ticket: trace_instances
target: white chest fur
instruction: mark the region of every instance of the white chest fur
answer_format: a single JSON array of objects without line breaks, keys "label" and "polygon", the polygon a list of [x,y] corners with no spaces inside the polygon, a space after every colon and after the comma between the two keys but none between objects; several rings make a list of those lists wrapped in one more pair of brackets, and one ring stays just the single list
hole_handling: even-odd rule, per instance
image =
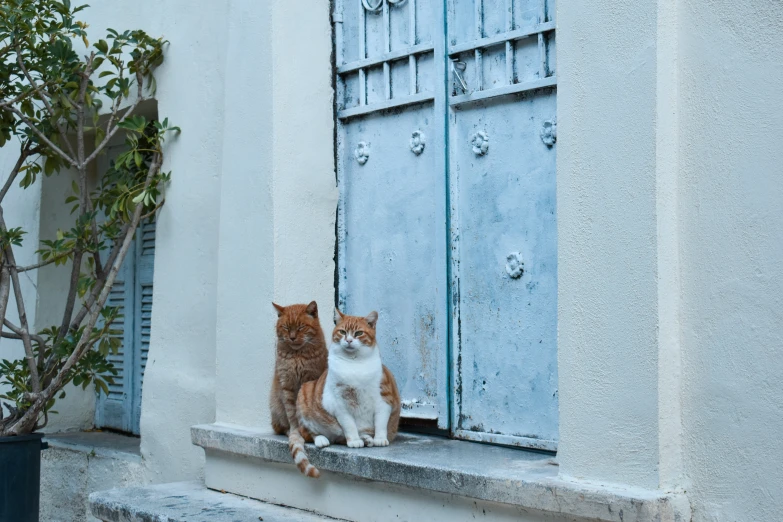
[{"label": "white chest fur", "polygon": [[327,378],[324,389],[323,404],[324,408],[338,419],[349,414],[354,420],[359,431],[371,430],[374,425],[374,414],[381,398],[380,388],[383,372],[379,353],[376,347],[373,354],[366,357],[349,358],[339,353],[330,353],[329,357]]}]

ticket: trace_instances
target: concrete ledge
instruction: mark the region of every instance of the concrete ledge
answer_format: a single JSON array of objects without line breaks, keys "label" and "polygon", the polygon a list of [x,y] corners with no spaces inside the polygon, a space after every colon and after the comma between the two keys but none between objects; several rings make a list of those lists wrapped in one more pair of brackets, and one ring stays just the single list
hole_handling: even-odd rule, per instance
[{"label": "concrete ledge", "polygon": [[144,487],[126,488],[94,493],[90,495],[89,502],[92,515],[105,522],[234,522],[238,521],[291,522],[318,522],[337,519],[327,518],[291,508],[282,507],[234,495],[221,493],[209,490],[202,484],[195,482],[183,482]]},{"label": "concrete ledge", "polygon": [[140,438],[110,432],[90,431],[88,432],[71,432],[46,434],[44,439],[51,447],[71,451],[109,458],[129,460],[133,462],[141,462],[140,445]]},{"label": "concrete ledge", "polygon": [[[663,522],[686,522],[690,520],[690,508],[686,495],[624,487],[568,481],[558,477],[558,468],[554,457],[527,451],[417,435],[402,435],[387,448],[350,449],[344,446],[334,446],[320,450],[308,444],[308,455],[312,463],[321,469],[355,477],[507,504],[562,515],[616,522],[644,522],[653,520]],[[224,424],[196,425],[190,430],[193,443],[209,450],[292,465],[286,438],[260,431]]]}]

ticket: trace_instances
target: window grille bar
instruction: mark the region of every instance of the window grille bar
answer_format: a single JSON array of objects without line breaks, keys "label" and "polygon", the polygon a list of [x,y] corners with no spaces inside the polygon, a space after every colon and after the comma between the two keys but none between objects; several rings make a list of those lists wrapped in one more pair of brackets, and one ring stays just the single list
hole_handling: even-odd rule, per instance
[{"label": "window grille bar", "polygon": [[[538,33],[539,68],[539,78],[546,78],[546,56],[543,33]],[[539,24],[543,24],[546,20],[546,0],[540,0],[539,9]]]},{"label": "window grille bar", "polygon": [[[409,18],[409,46],[416,46],[416,0],[408,0]],[[417,93],[417,64],[415,55],[411,54],[409,56],[409,94],[413,95]]]},{"label": "window grille bar", "polygon": [[[360,60],[366,59],[366,15],[362,0],[358,0],[359,16],[359,56]],[[366,105],[366,73],[364,68],[359,68],[359,105],[362,106]]]},{"label": "window grille bar", "polygon": [[[511,85],[514,81],[513,73],[514,69],[514,47],[511,40],[505,42],[506,78],[507,84]],[[506,32],[509,33],[513,30],[513,0],[506,0]]]},{"label": "window grille bar", "polygon": [[[483,90],[483,52],[479,49],[475,49],[474,53],[475,59],[476,91],[480,91]],[[483,38],[483,0],[475,0],[474,4],[475,6],[475,18],[476,36],[479,40]]]},{"label": "window grille bar", "polygon": [[432,52],[434,48],[431,42],[425,44],[417,45],[393,51],[376,57],[359,60],[343,64],[337,68],[338,74],[343,74],[359,70],[360,69],[379,65],[385,62],[391,62],[408,58],[411,55],[415,55]]},{"label": "window grille bar", "polygon": [[[384,42],[384,53],[387,54],[390,52],[390,39],[391,41],[390,33],[391,29],[390,25],[389,6],[387,1],[383,0],[383,20]],[[385,99],[391,99],[391,86],[390,65],[388,61],[383,62],[383,70],[385,94]]]},{"label": "window grille bar", "polygon": [[449,47],[449,54],[452,55],[470,51],[475,49],[486,48],[502,44],[508,41],[514,41],[530,37],[539,33],[543,33],[550,32],[555,30],[555,22],[547,22],[534,25],[535,26],[514,30],[508,33],[502,33],[489,37],[483,38]]}]

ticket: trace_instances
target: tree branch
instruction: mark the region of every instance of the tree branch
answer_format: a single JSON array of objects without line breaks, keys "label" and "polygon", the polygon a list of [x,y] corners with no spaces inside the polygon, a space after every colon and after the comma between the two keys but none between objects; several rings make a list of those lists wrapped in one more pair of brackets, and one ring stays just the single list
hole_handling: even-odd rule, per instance
[{"label": "tree branch", "polygon": [[20,273],[44,267],[70,255],[74,252],[71,249],[70,251],[62,253],[47,260],[31,265],[20,267],[16,267],[18,273]]},{"label": "tree branch", "polygon": [[[14,37],[14,44],[17,56],[17,62],[28,81],[31,87],[41,100],[51,116],[52,120],[54,120],[55,116],[53,108],[46,97],[41,91],[39,87],[30,74],[24,63],[19,45]],[[61,125],[59,121],[56,121],[55,124],[63,141],[68,148],[70,153],[74,156],[74,151],[67,138],[65,130]]]},{"label": "tree branch", "polygon": [[[40,382],[31,342],[21,287],[16,269],[16,262],[12,247],[10,245],[5,248],[6,258],[8,262],[8,268],[13,286],[17,309],[21,326],[21,335],[27,361],[31,376],[31,382],[34,393],[40,392]],[[0,207],[0,230],[6,232],[6,225]]]},{"label": "tree branch", "polygon": [[[137,79],[137,98],[134,102],[123,114],[121,118],[116,119],[116,115],[119,109],[119,103],[116,103],[116,111],[113,106],[112,114],[107,125],[107,130],[105,138],[87,158],[84,162],[88,163],[92,161],[108,143],[118,130],[120,128],[116,125],[112,129],[112,123],[122,121],[128,117],[136,108],[141,102],[145,100],[142,95],[143,91],[143,77],[140,72],[137,71],[136,75]],[[119,94],[116,100],[120,100]]]},{"label": "tree branch", "polygon": [[[98,298],[107,274],[104,273],[96,282],[94,289],[85,301],[82,307],[73,320],[70,325],[71,329],[76,329],[91,310],[93,305]],[[113,265],[122,245],[122,242],[116,241],[106,261],[106,267],[109,267]],[[120,237],[124,237],[128,232],[129,224],[126,224],[123,228],[120,234]]]},{"label": "tree branch", "polygon": [[[18,340],[22,340],[23,333],[22,329],[12,324],[8,319],[4,319],[3,322],[4,327],[8,328],[11,332],[2,331],[2,336],[6,338],[14,339]],[[45,340],[41,337],[35,334],[30,334],[30,338],[41,345],[45,345]]]},{"label": "tree branch", "polygon": [[[85,97],[92,66],[95,55],[94,52],[90,57],[82,77],[79,93],[79,103],[77,107],[77,155],[79,178],[79,214],[81,218],[88,212],[87,175],[85,157],[84,122]],[[70,283],[66,304],[56,342],[62,339],[66,334],[71,321],[76,298],[79,280],[81,272],[81,266],[85,248],[77,246],[74,252]]]},{"label": "tree branch", "polygon": [[165,199],[164,199],[149,212],[141,217],[141,221],[143,221],[148,218],[154,215],[165,203]]},{"label": "tree branch", "polygon": [[82,257],[84,252],[83,248],[76,248],[73,253],[72,268],[66,304],[60,328],[57,337],[57,341],[61,340],[67,332],[72,316],[76,298],[79,279],[81,272]]},{"label": "tree branch", "polygon": [[10,285],[11,285],[9,269],[4,264],[0,269],[0,321],[4,321],[5,319],[10,293]]},{"label": "tree branch", "polygon": [[78,169],[79,166],[74,159],[69,156],[58,147],[25,116],[18,108],[12,106],[10,107],[0,107],[0,109],[8,111],[13,113],[21,120],[41,139],[44,144],[60,156],[70,165]]},{"label": "tree branch", "polygon": [[[0,108],[10,106],[18,103],[23,100],[29,96],[32,96],[35,91],[27,90],[22,92],[14,98],[6,101],[0,102]],[[41,86],[46,87],[52,85],[52,82],[47,82]]]},{"label": "tree branch", "polygon": [[32,154],[31,147],[32,143],[28,140],[20,152],[20,155],[14,167],[9,174],[8,178],[0,191],[0,202],[2,202],[5,196],[10,189],[15,179],[27,158]]}]

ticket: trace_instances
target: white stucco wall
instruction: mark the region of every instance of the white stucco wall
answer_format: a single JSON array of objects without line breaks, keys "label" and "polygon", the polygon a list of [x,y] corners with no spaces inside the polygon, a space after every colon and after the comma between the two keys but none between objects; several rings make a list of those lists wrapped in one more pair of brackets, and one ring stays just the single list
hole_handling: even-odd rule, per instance
[{"label": "white stucco wall", "polygon": [[[220,422],[269,427],[268,397],[275,356],[274,314],[272,300],[284,305],[317,300],[324,329],[330,332],[334,293],[334,237],[337,196],[333,156],[333,107],[331,79],[331,32],[328,3],[316,2],[300,5],[283,0],[261,3],[251,0],[238,0],[231,3],[226,78],[226,129],[224,136],[218,292],[217,417]],[[237,103],[252,94],[253,104]]]},{"label": "white stucco wall", "polygon": [[225,3],[194,3],[181,0],[162,3],[151,0],[115,1],[99,0],[84,12],[93,40],[107,28],[142,28],[152,36],[163,36],[170,41],[164,64],[157,73],[159,114],[183,129],[182,135],[170,142],[164,169],[172,171],[172,182],[166,192],[167,201],[158,218],[157,232],[151,348],[144,383],[141,424],[143,457],[148,480],[158,482],[194,478],[203,472],[203,453],[190,445],[189,426],[199,422],[209,422],[214,419],[215,316],[216,306],[217,246],[224,101],[225,26],[227,10]]},{"label": "white stucco wall", "polygon": [[558,457],[563,475],[580,479],[611,482],[651,488],[658,488],[658,319],[656,157],[657,1],[622,0],[598,3],[558,2],[558,156],[557,160],[558,264],[558,359],[560,418],[560,441]]},{"label": "white stucco wall", "polygon": [[681,256],[683,289],[682,300],[684,456],[696,521],[741,520],[746,521],[779,520],[783,511],[783,438],[783,357],[783,144],[783,60],[783,3],[756,1],[739,3],[723,0],[707,3],[685,0],[680,3],[681,115],[680,141],[681,173]]}]

